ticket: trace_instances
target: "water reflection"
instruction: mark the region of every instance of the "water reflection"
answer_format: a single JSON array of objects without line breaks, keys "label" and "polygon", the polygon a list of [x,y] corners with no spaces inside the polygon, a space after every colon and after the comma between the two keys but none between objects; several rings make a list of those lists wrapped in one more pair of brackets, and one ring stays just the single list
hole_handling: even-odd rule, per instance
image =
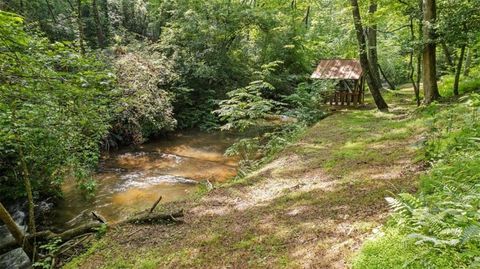
[{"label": "water reflection", "polygon": [[210,134],[198,132],[179,133],[169,139],[161,139],[133,148],[123,149],[106,156],[101,164],[99,173],[95,176],[98,183],[97,192],[94,198],[90,200],[86,200],[80,195],[73,182],[66,182],[63,187],[65,199],[55,210],[54,227],[58,229],[63,229],[75,226],[83,222],[88,218],[91,211],[96,210],[110,221],[117,221],[136,211],[149,208],[161,194],[163,203],[182,199],[196,190],[198,181],[209,180],[213,182],[220,182],[235,175],[238,159],[226,157],[223,154],[226,148],[234,142],[235,137],[219,133]]}]

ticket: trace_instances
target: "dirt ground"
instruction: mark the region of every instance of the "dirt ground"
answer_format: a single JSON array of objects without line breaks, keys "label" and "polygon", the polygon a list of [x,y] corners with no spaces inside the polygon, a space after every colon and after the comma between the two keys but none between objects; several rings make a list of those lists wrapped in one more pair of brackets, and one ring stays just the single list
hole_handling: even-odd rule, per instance
[{"label": "dirt ground", "polygon": [[391,105],[390,113],[380,113],[373,109],[349,109],[339,110],[310,128],[298,142],[290,145],[272,162],[248,176],[239,183],[216,187],[201,198],[165,205],[161,210],[169,211],[180,207],[185,209],[184,223],[167,225],[125,225],[111,230],[86,253],[68,264],[66,268],[348,268],[350,260],[365,238],[378,230],[387,217],[388,207],[384,198],[400,192],[415,190],[416,178],[422,165],[417,162],[424,124],[415,118],[412,96],[406,89],[394,94],[389,94],[388,100]]}]

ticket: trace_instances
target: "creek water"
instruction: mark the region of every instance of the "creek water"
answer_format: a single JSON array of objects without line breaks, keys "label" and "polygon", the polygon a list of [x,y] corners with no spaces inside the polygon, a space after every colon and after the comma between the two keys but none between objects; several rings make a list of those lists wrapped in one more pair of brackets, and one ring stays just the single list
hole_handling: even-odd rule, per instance
[{"label": "creek water", "polygon": [[[90,211],[96,211],[106,218],[110,222],[117,221],[127,217],[134,212],[150,208],[157,199],[162,195],[162,203],[184,199],[196,191],[201,181],[220,182],[236,175],[238,160],[234,158],[224,156],[225,150],[238,139],[233,135],[221,133],[208,133],[192,131],[173,134],[167,138],[158,139],[139,146],[124,148],[104,155],[95,178],[97,183],[95,195],[89,199],[85,198],[78,189],[74,181],[66,181],[62,187],[64,199],[53,208],[50,217],[49,229],[59,231],[74,227],[91,219]],[[10,253],[4,257],[0,257],[0,268],[13,261],[16,256]],[[19,219],[19,223],[24,224],[24,214]],[[9,233],[5,231],[0,237]],[[14,266],[8,268],[18,268]]]},{"label": "creek water", "polygon": [[163,138],[135,147],[131,147],[112,152],[104,157],[100,165],[100,171],[96,174],[97,190],[96,195],[91,199],[86,199],[78,190],[74,182],[66,182],[63,187],[63,191],[65,199],[54,208],[53,226],[58,229],[70,228],[84,222],[86,218],[91,218],[90,211],[95,210],[109,221],[118,221],[137,211],[147,209],[162,195],[162,203],[180,200],[195,192],[198,187],[197,184],[202,181],[220,182],[236,175],[237,159],[224,156],[225,149],[234,142],[235,137],[220,133],[207,133],[191,131],[176,134],[168,138]]}]

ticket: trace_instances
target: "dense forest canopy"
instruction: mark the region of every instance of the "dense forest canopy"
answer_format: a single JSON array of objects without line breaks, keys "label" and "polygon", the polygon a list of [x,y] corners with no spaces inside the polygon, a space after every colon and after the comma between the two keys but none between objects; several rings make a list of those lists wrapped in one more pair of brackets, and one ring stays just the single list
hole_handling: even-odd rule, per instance
[{"label": "dense forest canopy", "polygon": [[[273,115],[294,119],[295,124],[271,130],[253,138],[242,139],[228,150],[227,154],[242,156],[241,176],[269,160],[302,130],[326,116],[329,110],[321,106],[335,86],[331,82],[310,80],[310,75],[320,59],[360,59],[375,106],[382,111],[388,111],[388,104],[381,95],[388,91],[396,91],[403,84],[412,83],[417,105],[434,103],[444,97],[455,96],[478,88],[480,71],[480,0],[373,0],[367,1],[311,0],[0,0],[0,203],[8,204],[17,199],[28,199],[30,216],[34,215],[34,202],[49,197],[61,198],[61,184],[67,179],[75,179],[82,192],[94,194],[95,182],[91,177],[100,160],[101,152],[127,145],[137,145],[172,131],[193,128],[209,131],[216,130],[243,132],[258,126],[260,121]],[[35,233],[35,219],[30,217],[29,229]]]}]

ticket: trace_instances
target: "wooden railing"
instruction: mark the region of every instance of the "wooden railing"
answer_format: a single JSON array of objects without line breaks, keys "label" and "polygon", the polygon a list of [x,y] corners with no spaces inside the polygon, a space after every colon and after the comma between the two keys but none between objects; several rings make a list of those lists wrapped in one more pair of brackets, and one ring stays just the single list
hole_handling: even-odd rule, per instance
[{"label": "wooden railing", "polygon": [[337,91],[335,92],[328,98],[330,105],[339,105],[343,106],[346,105],[348,106],[353,105],[355,106],[359,104],[363,104],[364,102],[364,95],[363,91],[357,91],[353,91],[352,92],[346,91]]}]

